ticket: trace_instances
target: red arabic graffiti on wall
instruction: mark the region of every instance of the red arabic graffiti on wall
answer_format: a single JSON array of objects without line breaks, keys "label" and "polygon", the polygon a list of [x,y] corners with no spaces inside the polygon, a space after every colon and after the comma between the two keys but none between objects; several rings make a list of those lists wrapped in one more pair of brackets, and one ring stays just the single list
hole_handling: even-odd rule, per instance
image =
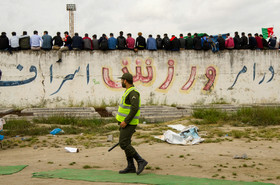
[{"label": "red arabic graffiti on wall", "polygon": [[[142,82],[144,85],[153,81],[155,76],[155,70],[153,66],[152,65],[152,58],[151,60],[150,58],[145,60],[146,76],[144,75],[143,74],[142,68],[144,68],[140,59],[136,59],[135,64],[136,62],[135,73],[132,72],[132,70],[129,70],[129,64],[128,60],[122,60],[122,66],[123,66],[121,70],[123,73],[129,73],[133,74],[133,81],[136,82]],[[168,66],[167,75],[166,79],[164,80],[158,88],[160,90],[165,90],[169,88],[171,84],[174,79],[175,71],[175,64],[174,60],[170,59],[167,63]],[[105,83],[108,87],[116,89],[117,88],[122,88],[121,83],[119,82],[115,82],[110,75],[110,69],[107,67],[102,67],[102,73],[103,79]],[[206,91],[210,91],[214,84],[216,76],[216,71],[215,67],[211,66],[207,67],[205,75],[208,80],[208,81],[204,86],[203,90]],[[197,67],[192,65],[191,69],[191,73],[185,84],[181,87],[181,90],[186,91],[190,89],[194,83],[197,73]]]}]

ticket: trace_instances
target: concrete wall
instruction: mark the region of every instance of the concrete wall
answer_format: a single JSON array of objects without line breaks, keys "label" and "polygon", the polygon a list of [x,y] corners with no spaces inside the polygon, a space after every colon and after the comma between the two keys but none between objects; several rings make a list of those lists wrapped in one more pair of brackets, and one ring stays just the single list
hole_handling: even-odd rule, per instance
[{"label": "concrete wall", "polygon": [[82,51],[78,52],[74,51],[63,53],[63,63],[56,63],[57,57],[57,51],[24,51],[16,52],[12,55],[6,52],[0,52],[0,68],[2,75],[0,82],[0,107],[32,107],[92,106],[109,105],[116,104],[124,91],[121,87],[119,77],[126,71],[131,72],[134,76],[135,85],[141,93],[142,104],[185,105],[198,104],[206,104],[222,102],[234,104],[269,103],[280,103],[279,93],[280,89],[279,83],[280,57],[279,51],[253,51],[249,50],[227,51],[216,53],[200,51],[185,51],[176,52],[160,51],[153,52],[140,50],[137,54],[132,51],[109,51],[105,52],[99,51]]}]

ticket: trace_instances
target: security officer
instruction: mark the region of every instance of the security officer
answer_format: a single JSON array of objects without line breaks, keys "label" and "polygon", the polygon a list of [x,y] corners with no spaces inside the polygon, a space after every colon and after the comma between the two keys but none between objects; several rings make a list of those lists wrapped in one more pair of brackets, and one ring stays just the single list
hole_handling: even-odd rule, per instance
[{"label": "security officer", "polygon": [[[126,90],[123,95],[119,106],[118,111],[116,118],[119,123],[120,127],[120,131],[119,142],[120,146],[124,151],[126,155],[128,165],[124,170],[120,170],[119,173],[122,174],[130,173],[134,173],[136,172],[138,176],[144,169],[148,162],[146,161],[139,155],[131,144],[131,139],[136,127],[139,122],[140,110],[141,105],[140,94],[134,86],[133,83],[133,76],[129,73],[124,73],[121,78],[122,87],[127,89]],[[135,168],[133,158],[137,161],[138,165],[138,169]]]}]

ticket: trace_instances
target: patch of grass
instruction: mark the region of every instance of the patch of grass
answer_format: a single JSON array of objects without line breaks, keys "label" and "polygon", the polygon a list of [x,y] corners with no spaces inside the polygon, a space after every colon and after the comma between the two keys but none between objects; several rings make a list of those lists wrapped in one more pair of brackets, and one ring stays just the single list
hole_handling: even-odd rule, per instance
[{"label": "patch of grass", "polygon": [[69,165],[73,165],[77,163],[76,162],[73,162],[69,163]]},{"label": "patch of grass", "polygon": [[232,136],[234,138],[238,138],[249,137],[248,132],[244,131],[237,130],[233,130],[229,132],[229,136]]},{"label": "patch of grass", "polygon": [[207,133],[209,136],[207,137],[212,138],[215,136],[222,137],[226,135],[226,132],[223,131],[217,128],[215,129],[211,129],[207,131]]},{"label": "patch of grass", "polygon": [[220,174],[216,174],[212,175],[212,177],[218,177],[219,175]]},{"label": "patch of grass", "polygon": [[150,134],[137,133],[136,139],[137,137],[137,139],[146,138],[150,138]]},{"label": "patch of grass", "polygon": [[34,125],[28,121],[26,120],[9,120],[5,125],[5,129],[10,130],[22,130],[32,128]]},{"label": "patch of grass", "polygon": [[69,145],[76,145],[77,143],[75,139],[71,138],[67,138],[65,141],[66,144]]},{"label": "patch of grass", "polygon": [[146,170],[152,170],[153,168],[152,167],[148,165],[148,166],[145,167]]},{"label": "patch of grass", "polygon": [[48,117],[34,118],[33,121],[35,123],[50,124],[67,125],[75,124],[78,120],[79,119],[74,117],[68,116],[52,116]]},{"label": "patch of grass", "polygon": [[216,124],[220,122],[226,122],[234,126],[261,126],[276,125],[280,125],[280,107],[254,107],[250,108],[242,108],[238,110],[234,113],[228,113],[224,111],[217,109],[211,108],[213,109],[196,109],[194,110],[192,115],[194,118],[201,119],[203,120],[198,121],[192,121],[196,124],[201,124],[199,125],[208,124]]},{"label": "patch of grass", "polygon": [[50,130],[46,127],[36,127],[36,125],[26,120],[11,120],[6,122],[8,123],[6,125],[5,123],[5,128],[3,132],[3,135],[15,137],[14,136],[20,135],[18,136],[29,135],[31,136],[36,135],[43,135],[48,133],[49,131]]},{"label": "patch of grass", "polygon": [[278,138],[279,136],[279,128],[263,128],[261,129],[260,129],[256,131],[253,132],[255,135],[257,137],[269,139],[274,138]]},{"label": "patch of grass", "polygon": [[202,168],[202,166],[198,164],[190,164],[190,166],[194,166],[197,167]]},{"label": "patch of grass", "polygon": [[[108,123],[116,122],[114,121],[116,120],[106,119],[83,119],[75,117],[67,116],[51,116],[53,117],[43,118],[39,118],[33,119],[33,122],[38,124],[42,124],[61,125],[68,125],[73,127],[67,127],[65,128],[71,129],[69,134],[77,134],[70,128],[75,128],[76,130],[80,130],[77,128],[86,128],[88,129],[83,129],[83,132],[88,133],[87,130],[93,132],[101,133],[105,133],[114,130],[116,130],[120,127],[116,124],[117,125],[104,126]],[[64,130],[66,134],[66,132],[68,130]]]},{"label": "patch of grass", "polygon": [[219,98],[221,99],[216,100],[210,104],[228,104],[228,102],[226,102],[223,98]]},{"label": "patch of grass", "polygon": [[223,141],[225,140],[223,139],[218,138],[214,139],[210,139],[206,138],[204,141],[204,143],[219,143]]},{"label": "patch of grass", "polygon": [[78,134],[82,133],[87,134],[102,134],[118,130],[119,126],[117,124],[113,125],[107,123],[115,122],[115,120],[105,119],[81,119],[73,117],[62,117],[54,116],[47,118],[37,118],[30,122],[26,120],[14,120],[8,121],[3,132],[4,136],[24,136],[22,135],[33,136],[46,135],[50,133],[54,129],[63,127],[65,134]]},{"label": "patch of grass", "polygon": [[92,167],[88,165],[84,165],[83,168],[84,169],[88,169],[92,168]]},{"label": "patch of grass", "polygon": [[192,116],[195,118],[202,119],[204,120],[198,123],[199,124],[216,124],[218,121],[223,120],[227,120],[227,113],[223,111],[215,109],[194,109]]},{"label": "patch of grass", "polygon": [[145,140],[150,142],[151,140],[151,142],[160,143],[164,143],[166,142],[159,139],[155,138],[152,136],[148,137],[150,138],[145,138]]},{"label": "patch of grass", "polygon": [[256,107],[252,108],[243,108],[237,111],[236,115],[236,119],[244,123],[246,123],[250,125],[257,126],[277,125],[279,125],[280,123],[280,108],[278,107]]}]

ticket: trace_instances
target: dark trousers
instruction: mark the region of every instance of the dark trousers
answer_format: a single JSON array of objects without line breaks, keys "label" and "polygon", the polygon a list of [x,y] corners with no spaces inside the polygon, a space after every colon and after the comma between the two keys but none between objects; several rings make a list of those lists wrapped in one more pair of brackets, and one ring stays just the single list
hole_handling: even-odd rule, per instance
[{"label": "dark trousers", "polygon": [[136,129],[137,125],[129,125],[129,124],[124,128],[123,128],[120,127],[119,131],[120,129],[119,143],[122,150],[124,150],[125,153],[127,157],[132,157],[136,152],[136,151],[133,146],[132,148],[131,141],[131,139],[134,132],[135,132],[135,127]]}]

